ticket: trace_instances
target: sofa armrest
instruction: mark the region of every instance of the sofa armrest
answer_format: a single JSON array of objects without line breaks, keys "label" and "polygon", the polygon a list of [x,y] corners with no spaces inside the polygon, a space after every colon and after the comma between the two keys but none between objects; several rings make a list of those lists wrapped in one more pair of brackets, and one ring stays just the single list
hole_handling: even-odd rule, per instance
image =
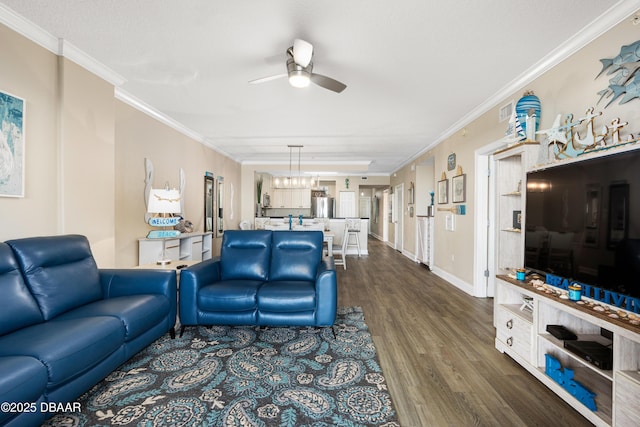
[{"label": "sofa armrest", "polygon": [[176,272],[172,270],[121,269],[99,269],[100,279],[105,299],[122,296],[146,294],[161,294],[167,296],[170,301],[176,301],[177,293],[177,285]]},{"label": "sofa armrest", "polygon": [[220,257],[217,256],[210,259],[181,270],[180,283],[180,296],[179,300],[180,312],[180,320],[183,325],[198,325],[198,314],[197,296],[200,288],[209,284],[220,281],[220,274],[221,270],[220,263]]},{"label": "sofa armrest", "polygon": [[335,321],[337,309],[337,281],[335,263],[333,257],[328,257],[322,259],[319,265],[316,280],[317,307],[316,310],[316,324],[319,326],[331,326]]}]

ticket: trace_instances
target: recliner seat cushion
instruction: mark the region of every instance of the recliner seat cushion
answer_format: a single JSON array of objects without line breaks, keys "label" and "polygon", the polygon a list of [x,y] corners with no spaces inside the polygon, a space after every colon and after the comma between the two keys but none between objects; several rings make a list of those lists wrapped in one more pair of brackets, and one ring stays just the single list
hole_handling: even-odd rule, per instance
[{"label": "recliner seat cushion", "polygon": [[[37,401],[44,392],[47,384],[47,370],[45,366],[35,358],[26,356],[9,356],[7,357],[0,357],[0,402],[24,403]],[[8,411],[0,411],[0,424],[13,417],[15,414]]]},{"label": "recliner seat cushion", "polygon": [[48,373],[48,388],[52,388],[82,374],[106,358],[122,346],[124,339],[124,327],[121,321],[115,317],[105,316],[96,316],[86,318],[59,320],[54,320],[22,329],[0,338],[0,356],[30,356],[39,360],[46,366]]},{"label": "recliner seat cushion", "polygon": [[5,243],[0,242],[0,298],[2,298],[2,308],[0,311],[0,336],[30,325],[42,322],[44,320],[37,303],[31,294],[24,281],[17,262],[10,247]]},{"label": "recliner seat cushion", "polygon": [[45,320],[49,320],[69,310],[103,298],[97,266],[92,255],[88,241],[85,236],[75,235],[39,237],[11,240],[6,242],[13,250],[24,274],[27,286],[36,300]]},{"label": "recliner seat cushion", "polygon": [[268,279],[269,273],[269,263],[271,255],[271,231],[259,230],[229,230],[224,233],[221,251],[221,280],[234,280],[238,279],[257,280],[264,281]]},{"label": "recliner seat cushion", "polygon": [[315,281],[317,273],[318,266],[322,258],[323,240],[323,235],[322,231],[273,231],[271,263],[269,277],[269,281],[279,281],[294,280]]},{"label": "recliner seat cushion", "polygon": [[213,284],[202,287],[198,293],[197,300],[198,310],[211,311],[232,312],[252,310],[257,308],[257,300],[256,298],[258,290],[263,283],[262,281],[250,280],[224,280]]},{"label": "recliner seat cushion", "polygon": [[257,298],[257,303],[259,311],[284,312],[296,312],[314,310],[316,309],[316,293],[314,283],[305,281],[278,281],[265,283],[258,291]]},{"label": "recliner seat cushion", "polygon": [[129,341],[139,336],[161,322],[167,315],[170,309],[169,303],[166,297],[159,295],[135,295],[118,297],[97,301],[86,305],[68,312],[55,319],[59,320],[99,316],[112,316],[121,320],[125,329],[125,340]]}]

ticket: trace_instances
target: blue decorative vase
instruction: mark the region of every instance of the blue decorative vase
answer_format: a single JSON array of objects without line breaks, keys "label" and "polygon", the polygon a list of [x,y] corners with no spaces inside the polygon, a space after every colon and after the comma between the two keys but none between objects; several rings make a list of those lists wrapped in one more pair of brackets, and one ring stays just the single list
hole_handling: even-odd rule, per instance
[{"label": "blue decorative vase", "polygon": [[[523,97],[518,100],[515,107],[517,117],[519,121],[528,140],[535,140],[535,133],[539,127],[541,111],[541,104],[539,98],[531,90],[524,93]],[[535,115],[535,121],[526,119],[531,115]],[[527,125],[533,123],[534,125],[534,129],[527,129]]]}]

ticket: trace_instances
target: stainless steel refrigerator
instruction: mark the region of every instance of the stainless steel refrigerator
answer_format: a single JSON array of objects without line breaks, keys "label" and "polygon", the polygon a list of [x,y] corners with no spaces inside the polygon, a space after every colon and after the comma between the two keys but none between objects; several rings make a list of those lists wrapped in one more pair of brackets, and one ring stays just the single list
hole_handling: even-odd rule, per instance
[{"label": "stainless steel refrigerator", "polygon": [[311,211],[312,217],[317,218],[334,218],[334,198],[330,197],[311,197]]}]

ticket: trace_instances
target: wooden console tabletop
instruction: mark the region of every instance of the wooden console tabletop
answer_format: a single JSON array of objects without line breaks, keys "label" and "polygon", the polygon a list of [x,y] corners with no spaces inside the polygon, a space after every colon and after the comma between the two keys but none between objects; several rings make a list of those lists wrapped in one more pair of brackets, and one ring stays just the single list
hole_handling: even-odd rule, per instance
[{"label": "wooden console tabletop", "polygon": [[[634,319],[640,321],[640,314],[634,314],[624,309],[610,305],[600,301],[583,297],[584,304],[579,304],[575,301],[567,300],[560,298],[558,293],[554,292],[550,293],[538,290],[534,285],[530,284],[531,279],[524,282],[515,279],[507,275],[496,275],[497,278],[504,281],[535,294],[546,298],[574,309],[605,321],[635,333],[640,333],[640,324],[637,325],[630,323],[630,319]],[[623,313],[628,317],[611,317],[611,313],[620,316],[619,313]],[[604,311],[598,311],[593,309],[597,306],[604,307]],[[549,285],[553,289],[561,289],[550,285]]]}]

